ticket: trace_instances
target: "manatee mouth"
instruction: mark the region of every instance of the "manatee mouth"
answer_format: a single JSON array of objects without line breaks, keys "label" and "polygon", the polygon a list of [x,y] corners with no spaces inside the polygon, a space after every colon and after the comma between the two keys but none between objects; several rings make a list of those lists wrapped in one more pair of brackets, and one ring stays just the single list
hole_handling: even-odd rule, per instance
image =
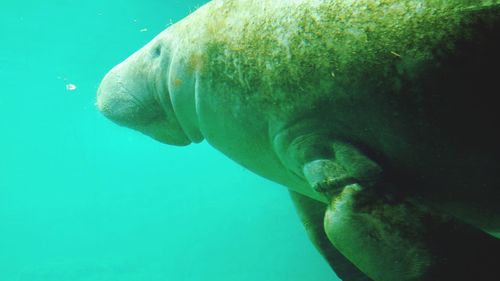
[{"label": "manatee mouth", "polygon": [[148,80],[131,71],[122,63],[114,68],[105,76],[100,85],[98,91],[96,104],[99,111],[109,119],[118,124],[141,132],[163,143],[174,145],[183,146],[192,143],[179,125],[176,116],[171,108],[166,108],[158,101],[157,97],[158,93],[148,84]]}]

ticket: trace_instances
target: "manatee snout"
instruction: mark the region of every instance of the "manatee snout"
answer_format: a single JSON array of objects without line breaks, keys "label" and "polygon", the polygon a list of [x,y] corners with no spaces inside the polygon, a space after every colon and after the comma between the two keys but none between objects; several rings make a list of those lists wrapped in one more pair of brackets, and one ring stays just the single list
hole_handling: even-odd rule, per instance
[{"label": "manatee snout", "polygon": [[124,126],[131,127],[141,126],[145,123],[158,118],[161,112],[159,108],[155,108],[152,102],[148,107],[148,103],[138,97],[145,95],[145,88],[143,84],[125,75],[121,69],[121,64],[109,71],[104,78],[99,87],[97,97],[97,107],[105,116],[114,122]]},{"label": "manatee snout", "polygon": [[145,57],[147,50],[142,50],[120,64],[116,66],[106,74],[101,83],[98,90],[96,103],[98,110],[109,119],[117,124],[137,130],[161,142],[172,145],[187,145],[191,142],[186,135],[180,126],[171,104],[168,91],[165,85],[164,80],[160,74],[150,70],[154,67],[154,62]]}]

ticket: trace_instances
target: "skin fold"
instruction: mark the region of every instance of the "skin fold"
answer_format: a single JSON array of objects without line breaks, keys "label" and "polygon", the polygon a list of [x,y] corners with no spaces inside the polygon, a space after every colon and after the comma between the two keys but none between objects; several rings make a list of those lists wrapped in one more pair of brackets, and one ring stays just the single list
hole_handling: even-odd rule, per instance
[{"label": "skin fold", "polygon": [[500,232],[500,139],[498,132],[499,116],[497,103],[500,54],[500,1],[481,0],[358,0],[302,0],[280,1],[258,0],[214,0],[164,31],[149,43],[110,71],[102,81],[97,94],[97,108],[108,118],[117,124],[131,128],[166,144],[182,146],[204,140],[242,166],[289,189],[299,215],[311,240],[343,280],[492,280],[500,274],[495,258],[500,251],[497,239],[491,235]]}]

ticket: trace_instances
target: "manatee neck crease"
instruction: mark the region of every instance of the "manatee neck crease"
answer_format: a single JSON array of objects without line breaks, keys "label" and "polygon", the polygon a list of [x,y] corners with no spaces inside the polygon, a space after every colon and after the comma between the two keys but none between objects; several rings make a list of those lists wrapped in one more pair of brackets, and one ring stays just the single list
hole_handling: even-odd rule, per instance
[{"label": "manatee neck crease", "polygon": [[179,55],[179,50],[173,50],[172,56],[167,74],[168,84],[168,93],[163,93],[169,96],[171,105],[173,109],[175,116],[178,121],[180,126],[184,133],[191,142],[198,143],[204,139],[199,127],[198,116],[196,106],[197,102],[196,95],[196,86],[197,78],[196,72],[192,71],[187,64],[187,59],[184,55]]}]

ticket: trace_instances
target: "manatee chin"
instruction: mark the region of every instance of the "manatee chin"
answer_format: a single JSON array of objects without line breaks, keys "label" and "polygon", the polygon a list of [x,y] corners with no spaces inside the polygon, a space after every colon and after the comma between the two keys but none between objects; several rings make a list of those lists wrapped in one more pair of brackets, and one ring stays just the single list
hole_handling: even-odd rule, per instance
[{"label": "manatee chin", "polygon": [[[151,83],[151,79],[156,79],[153,77],[149,77],[150,74],[144,71],[145,67],[137,64],[137,53],[112,69],[104,78],[99,87],[97,97],[97,107],[105,116],[114,122],[122,126],[128,127],[141,132],[163,143],[174,145],[182,146],[190,144],[191,142],[180,125],[170,102],[168,90],[161,87],[154,87],[155,83]],[[159,98],[161,94],[163,98]]]}]

